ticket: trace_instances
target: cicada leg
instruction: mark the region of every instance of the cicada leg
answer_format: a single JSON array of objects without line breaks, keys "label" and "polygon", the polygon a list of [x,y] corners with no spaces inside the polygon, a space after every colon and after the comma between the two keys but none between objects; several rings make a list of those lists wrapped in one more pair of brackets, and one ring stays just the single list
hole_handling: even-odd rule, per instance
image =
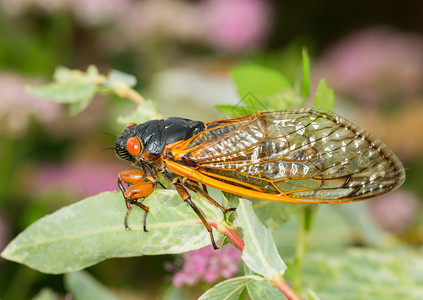
[{"label": "cicada leg", "polygon": [[[128,225],[128,218],[130,213],[132,209],[132,205],[136,205],[145,211],[143,222],[143,228],[145,232],[147,232],[146,225],[146,221],[147,215],[149,211],[149,207],[143,204],[142,203],[146,197],[147,197],[155,190],[157,182],[153,177],[145,175],[144,171],[136,170],[128,170],[122,172],[118,174],[117,184],[122,193],[124,197],[127,210],[124,221],[125,228],[130,231],[130,227]],[[123,183],[131,184],[132,186],[127,189],[124,188]],[[141,199],[140,203],[138,201]]]},{"label": "cicada leg", "polygon": [[183,200],[184,202],[188,203],[200,219],[206,228],[210,235],[211,242],[213,247],[215,250],[219,249],[215,242],[211,226],[210,225],[204,216],[195,204],[193,203],[190,195],[184,186],[178,181],[173,183],[177,191]]},{"label": "cicada leg", "polygon": [[202,183],[202,188],[204,192],[208,194],[207,186],[203,184]]},{"label": "cicada leg", "polygon": [[[236,208],[226,208],[221,205],[211,197],[208,195],[207,190],[202,189],[198,184],[198,183],[187,178],[184,178],[182,182],[183,182],[184,186],[193,191],[200,194],[204,197],[210,202],[217,207],[222,210],[222,211],[225,215],[227,212],[236,211]],[[205,188],[205,185],[203,185],[203,188]]]}]

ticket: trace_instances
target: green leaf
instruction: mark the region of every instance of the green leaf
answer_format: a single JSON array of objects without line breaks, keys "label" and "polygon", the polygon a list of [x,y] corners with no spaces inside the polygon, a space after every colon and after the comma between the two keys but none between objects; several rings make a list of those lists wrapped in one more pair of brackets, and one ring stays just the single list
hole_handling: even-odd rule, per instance
[{"label": "green leaf", "polygon": [[66,274],[64,280],[66,289],[71,293],[74,299],[79,300],[99,299],[106,300],[116,300],[120,299],[111,291],[107,289],[104,285],[99,282],[87,272],[83,271],[79,271]]},{"label": "green leaf", "polygon": [[243,290],[247,284],[257,281],[261,281],[264,279],[255,275],[250,275],[246,276],[238,277],[226,280],[216,285],[203,294],[198,300],[211,300],[215,299],[228,300],[237,300]]},{"label": "green leaf", "polygon": [[286,298],[281,292],[281,291],[276,288],[272,286],[271,286],[269,282],[262,280],[264,281],[255,281],[247,285],[247,289],[250,296],[252,300],[273,299],[286,299]]},{"label": "green leaf", "polygon": [[242,253],[242,258],[247,266],[253,271],[263,276],[271,281],[276,272],[282,275],[287,267],[279,255],[272,237],[269,231],[260,222],[248,201],[244,199],[240,199],[240,203],[237,210],[238,216],[238,224],[242,227],[245,245],[245,247]]},{"label": "green leaf", "polygon": [[[85,109],[94,97],[96,93],[115,94],[121,97],[130,97],[133,101],[142,102],[143,98],[131,88],[136,84],[136,77],[116,70],[111,71],[107,77],[99,73],[97,68],[92,65],[88,67],[86,72],[78,70],[73,70],[63,67],[57,67],[54,76],[54,82],[43,86],[30,86],[26,88],[28,92],[40,98],[60,103],[65,103],[69,104],[69,110],[71,115],[75,115]],[[141,103],[145,106],[147,104]],[[148,103],[147,105],[152,105]]]},{"label": "green leaf", "polygon": [[[157,190],[143,202],[151,208],[147,218],[147,226],[148,232],[144,232],[142,224],[144,212],[136,207],[132,210],[129,219],[129,225],[133,230],[126,231],[123,224],[126,208],[121,193],[113,192],[101,193],[61,209],[35,222],[19,235],[6,247],[1,255],[6,259],[18,262],[45,273],[64,273],[82,269],[109,258],[118,257],[180,253],[198,249],[210,244],[210,236],[193,211],[187,204],[182,201],[175,190]],[[223,221],[223,215],[220,210],[203,199],[199,199],[194,193],[193,200],[202,211],[208,220],[218,222]],[[218,240],[222,235],[215,232],[215,239]]]},{"label": "green leaf", "polygon": [[97,88],[96,84],[88,83],[76,83],[72,84],[66,83],[51,83],[46,85],[40,86],[27,86],[26,89],[29,93],[37,97],[47,100],[60,103],[76,103],[85,102],[93,98],[96,92]]},{"label": "green leaf", "polygon": [[[258,299],[256,300],[265,299],[286,299],[286,298],[282,293],[281,291],[271,285],[268,281],[262,280],[260,281],[256,281],[252,282],[247,285],[247,289],[250,297],[253,299]],[[244,265],[245,276],[246,275],[254,275],[254,272],[246,266]]]},{"label": "green leaf", "polygon": [[128,86],[129,87],[133,87],[136,85],[137,81],[136,77],[132,75],[116,70],[113,70],[108,74],[107,79],[105,85],[111,88],[115,88],[117,86],[124,84]]},{"label": "green leaf", "polygon": [[[384,236],[374,228],[374,224],[372,225],[367,221],[356,219],[358,213],[363,212],[362,218],[370,218],[366,201],[362,201],[335,205],[325,205],[307,204],[312,208],[318,207],[318,213],[316,214],[309,242],[308,241],[307,252],[324,251],[341,251],[356,242],[377,247],[383,247],[382,243],[390,240],[388,236]],[[295,247],[297,239],[298,220],[295,214],[288,222],[281,226],[272,233],[279,252],[282,257],[291,257],[296,250]],[[287,279],[293,279],[295,270],[292,266],[289,266],[284,276]],[[283,206],[286,203],[278,203]],[[361,205],[361,208],[356,207]]]},{"label": "green leaf", "polygon": [[310,93],[310,61],[307,50],[308,49],[304,48],[302,50],[302,72],[301,91],[301,95],[304,99],[305,98],[309,97]]},{"label": "green leaf", "polygon": [[54,81],[58,83],[71,84],[91,84],[98,85],[102,84],[106,81],[106,77],[98,72],[97,67],[93,65],[89,65],[86,72],[78,70],[69,69],[61,66],[57,67],[53,76]]},{"label": "green leaf", "polygon": [[54,292],[51,288],[45,287],[41,289],[41,290],[36,296],[31,299],[34,300],[57,300],[57,293]]},{"label": "green leaf", "polygon": [[277,71],[259,66],[242,66],[231,69],[231,74],[237,87],[238,93],[244,105],[250,108],[254,108],[259,111],[268,110],[267,102],[272,96],[285,89],[290,87],[289,81]]},{"label": "green leaf", "polygon": [[334,110],[335,100],[335,95],[333,91],[327,84],[323,78],[319,83],[316,93],[314,101],[313,107],[323,109],[328,111],[332,111]]},{"label": "green leaf", "polygon": [[[70,115],[73,116],[75,116],[86,108],[90,103],[92,99],[92,96],[81,101],[75,103],[71,103],[69,106],[68,110]],[[93,96],[94,98],[94,95]]]},{"label": "green leaf", "polygon": [[292,216],[307,205],[310,204],[298,203],[284,203],[269,201],[256,200],[252,200],[253,204],[253,208],[255,213],[262,223],[269,229],[275,229],[279,228],[282,224],[286,223]]},{"label": "green leaf", "polygon": [[69,104],[69,111],[71,115],[75,115],[87,107],[95,95],[99,90],[99,85],[105,80],[103,75],[99,75],[97,68],[93,66],[88,67],[87,72],[83,72],[78,70],[72,70],[62,67],[57,67],[54,76],[55,82],[41,86],[27,86],[26,90],[31,94],[42,99],[60,103],[64,103]]},{"label": "green leaf", "polygon": [[268,102],[268,111],[290,110],[303,107],[304,105],[304,99],[302,99],[294,89],[289,88],[283,90],[276,94],[271,97],[270,98]]},{"label": "green leaf", "polygon": [[304,271],[304,286],[312,289],[319,295],[321,299],[342,299],[346,300],[361,299],[403,299],[414,300],[423,299],[423,262],[421,254],[405,250],[401,251],[371,250],[360,248],[356,249],[349,249],[338,254],[328,253],[311,253],[307,256],[307,260]]}]

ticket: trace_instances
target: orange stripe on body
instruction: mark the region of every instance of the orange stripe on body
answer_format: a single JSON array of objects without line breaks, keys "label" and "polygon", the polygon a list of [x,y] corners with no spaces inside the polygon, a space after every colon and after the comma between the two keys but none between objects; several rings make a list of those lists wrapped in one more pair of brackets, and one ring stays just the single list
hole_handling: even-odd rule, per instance
[{"label": "orange stripe on body", "polygon": [[277,195],[275,194],[269,194],[256,191],[252,191],[244,188],[239,187],[214,179],[191,168],[178,163],[174,161],[166,160],[165,162],[170,170],[176,174],[196,181],[206,185],[217,189],[244,197],[253,198],[264,200],[273,201],[283,202],[298,203],[336,203],[351,202],[351,200],[345,199],[339,200],[309,199],[291,198],[286,196],[282,194]]}]

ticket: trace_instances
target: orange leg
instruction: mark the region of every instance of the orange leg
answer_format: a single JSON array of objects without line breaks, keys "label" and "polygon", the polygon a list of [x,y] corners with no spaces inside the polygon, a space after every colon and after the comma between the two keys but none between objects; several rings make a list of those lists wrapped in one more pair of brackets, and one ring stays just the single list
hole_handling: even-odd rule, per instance
[{"label": "orange leg", "polygon": [[[124,197],[127,211],[124,222],[126,230],[130,230],[128,223],[128,218],[130,213],[132,209],[132,205],[136,205],[145,211],[143,223],[143,228],[145,232],[147,232],[146,225],[146,219],[149,209],[149,207],[143,204],[142,205],[143,200],[151,194],[155,190],[156,186],[157,180],[150,176],[146,175],[143,171],[139,170],[128,170],[122,172],[118,174],[118,178],[117,183]],[[132,185],[130,188],[126,189],[124,188],[123,183],[126,183]],[[141,198],[141,202],[137,201]]]}]

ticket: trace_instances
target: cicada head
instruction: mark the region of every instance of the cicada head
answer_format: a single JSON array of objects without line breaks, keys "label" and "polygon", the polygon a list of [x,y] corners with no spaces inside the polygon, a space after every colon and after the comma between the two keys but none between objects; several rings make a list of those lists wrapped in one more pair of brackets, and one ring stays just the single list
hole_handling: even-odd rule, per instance
[{"label": "cicada head", "polygon": [[135,164],[140,166],[144,162],[152,162],[159,158],[163,151],[165,146],[165,124],[163,120],[152,120],[141,124],[129,123],[120,136],[119,135],[115,143],[115,152],[119,158],[130,161]]},{"label": "cicada head", "polygon": [[131,123],[126,126],[122,134],[117,137],[115,144],[115,151],[117,156],[122,159],[135,163],[139,160],[139,157],[142,152],[144,147],[141,138],[138,133],[136,129],[137,125],[135,123]]}]

